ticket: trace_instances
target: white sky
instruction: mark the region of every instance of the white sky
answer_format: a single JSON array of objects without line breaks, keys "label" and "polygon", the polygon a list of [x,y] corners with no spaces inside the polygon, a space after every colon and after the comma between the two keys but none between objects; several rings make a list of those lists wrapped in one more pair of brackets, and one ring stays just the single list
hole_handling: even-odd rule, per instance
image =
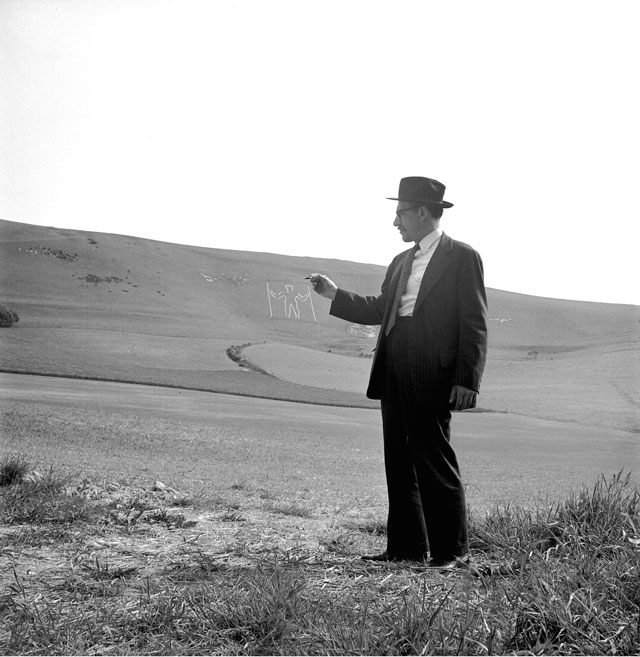
[{"label": "white sky", "polygon": [[0,217],[21,222],[132,235],[203,246],[344,259],[385,265],[405,246],[392,225],[398,181],[403,176],[424,175],[442,180],[455,207],[445,212],[442,227],[451,236],[471,244],[483,255],[487,286],[541,296],[640,304],[638,253],[640,134],[638,3],[633,0],[578,1],[332,0],[0,0]]}]

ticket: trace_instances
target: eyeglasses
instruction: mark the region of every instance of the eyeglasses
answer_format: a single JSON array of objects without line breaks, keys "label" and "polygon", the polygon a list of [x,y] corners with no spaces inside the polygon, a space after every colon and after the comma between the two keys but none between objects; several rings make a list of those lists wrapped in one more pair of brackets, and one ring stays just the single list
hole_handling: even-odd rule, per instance
[{"label": "eyeglasses", "polygon": [[401,209],[396,211],[396,216],[395,214],[396,219],[400,219],[403,214],[407,212],[418,208],[422,206],[419,205],[414,205],[409,207]]}]

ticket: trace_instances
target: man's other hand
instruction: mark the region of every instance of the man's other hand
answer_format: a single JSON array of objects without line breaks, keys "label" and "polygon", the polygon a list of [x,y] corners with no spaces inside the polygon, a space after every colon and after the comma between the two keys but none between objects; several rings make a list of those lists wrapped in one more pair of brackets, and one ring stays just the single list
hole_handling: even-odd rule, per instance
[{"label": "man's other hand", "polygon": [[334,299],[338,288],[333,281],[323,274],[314,273],[309,277],[313,290],[321,296],[331,299]]},{"label": "man's other hand", "polygon": [[450,409],[457,411],[461,411],[476,407],[476,402],[478,393],[475,391],[458,384],[454,384],[452,388],[449,400]]}]

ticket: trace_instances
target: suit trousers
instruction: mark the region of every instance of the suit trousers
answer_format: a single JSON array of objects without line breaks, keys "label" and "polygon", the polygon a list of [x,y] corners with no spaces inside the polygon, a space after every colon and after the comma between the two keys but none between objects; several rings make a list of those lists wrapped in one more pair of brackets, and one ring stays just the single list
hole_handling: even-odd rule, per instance
[{"label": "suit trousers", "polygon": [[384,444],[384,456],[389,505],[387,532],[387,553],[398,558],[413,558],[425,556],[428,549],[433,559],[449,559],[468,553],[467,517],[464,488],[455,452],[450,444],[450,428],[451,414],[448,403],[451,386],[449,382],[444,388],[427,399],[420,398],[412,382],[417,366],[415,355],[417,347],[413,319],[400,317],[385,342],[385,359],[386,391],[381,400]]}]

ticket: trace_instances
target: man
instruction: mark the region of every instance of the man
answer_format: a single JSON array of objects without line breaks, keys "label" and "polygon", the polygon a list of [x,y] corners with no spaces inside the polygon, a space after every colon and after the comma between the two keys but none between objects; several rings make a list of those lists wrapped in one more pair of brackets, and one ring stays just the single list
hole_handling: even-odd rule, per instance
[{"label": "man", "polygon": [[456,455],[450,444],[451,410],[461,411],[475,406],[486,358],[487,336],[487,309],[481,257],[472,248],[445,235],[439,227],[443,210],[454,205],[443,199],[446,186],[435,180],[419,176],[401,179],[397,197],[388,199],[398,201],[394,223],[405,242],[415,242],[415,247],[396,256],[388,268],[379,296],[363,296],[340,289],[326,275],[314,274],[310,277],[313,288],[320,295],[332,299],[330,314],[354,323],[381,326],[372,366],[367,397],[381,400],[388,499],[387,549],[383,553],[362,557],[373,561],[424,560],[430,552],[429,566],[447,570],[466,563],[469,552],[465,496]]}]

